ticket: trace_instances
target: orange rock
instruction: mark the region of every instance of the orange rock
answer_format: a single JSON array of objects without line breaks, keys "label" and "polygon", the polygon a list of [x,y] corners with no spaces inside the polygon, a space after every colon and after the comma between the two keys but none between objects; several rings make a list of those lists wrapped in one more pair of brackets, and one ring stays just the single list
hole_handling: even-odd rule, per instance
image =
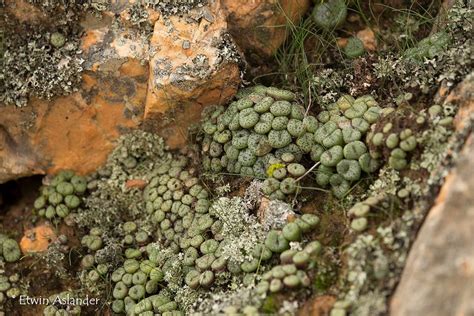
[{"label": "orange rock", "polygon": [[143,189],[147,184],[148,183],[144,180],[142,179],[129,179],[131,180],[127,180],[125,186],[130,189],[133,188]]},{"label": "orange rock", "polygon": [[299,311],[298,314],[300,316],[325,316],[329,315],[330,311],[336,300],[335,296],[326,295],[318,296],[311,299],[307,301]]},{"label": "orange rock", "polygon": [[108,12],[100,19],[87,13],[81,23],[85,30],[81,45],[85,62],[82,87],[79,92],[47,100],[31,98],[27,107],[21,108],[0,105],[0,183],[20,177],[35,174],[54,173],[61,169],[72,169],[82,174],[91,172],[104,163],[120,135],[141,125],[158,132],[164,137],[170,147],[175,148],[185,144],[188,127],[199,120],[203,108],[211,104],[224,104],[235,94],[240,83],[240,70],[235,60],[226,60],[221,45],[227,30],[226,14],[220,7],[220,1],[215,1],[208,7],[194,9],[190,14],[193,18],[172,16],[165,19],[155,12],[150,12],[150,23],[155,23],[151,44],[138,28],[126,24],[120,27],[112,27],[113,18],[129,8],[130,3],[124,6],[113,6],[114,12]]},{"label": "orange rock", "polygon": [[82,92],[56,98],[50,101],[32,98],[27,107],[19,109],[12,106],[0,106],[0,145],[0,171],[0,183],[15,178],[36,174],[54,173],[62,169],[72,169],[81,174],[91,172],[104,163],[108,155],[115,145],[115,140],[128,129],[137,127],[141,120],[146,93],[146,85],[147,67],[130,60],[117,70],[123,77],[107,77],[92,73],[85,73]]},{"label": "orange rock", "polygon": [[372,29],[368,28],[366,28],[356,33],[357,37],[363,42],[364,46],[364,48],[368,51],[375,51],[377,48],[377,43],[376,39],[375,34]]},{"label": "orange rock", "polygon": [[56,235],[51,227],[47,224],[44,224],[33,228],[26,231],[20,242],[20,247],[24,255],[25,254],[35,252],[41,252],[47,250],[50,243],[56,239]]},{"label": "orange rock", "polygon": [[229,30],[235,40],[241,49],[250,54],[255,53],[263,57],[267,57],[272,56],[285,40],[288,34],[288,23],[292,23],[297,24],[301,18],[309,8],[310,4],[310,0],[263,0],[245,1],[223,0],[222,4],[228,15]]},{"label": "orange rock", "polygon": [[336,41],[336,43],[339,48],[343,48],[347,45],[348,39],[349,38],[338,38]]},{"label": "orange rock", "polygon": [[168,145],[172,148],[182,146],[186,141],[187,128],[200,119],[200,113],[205,106],[225,103],[235,94],[240,83],[240,72],[236,61],[226,60],[219,46],[224,41],[224,37],[227,27],[224,14],[217,0],[209,6],[193,10],[190,15],[201,13],[205,17],[198,19],[189,19],[189,17],[172,16],[165,19],[161,19],[156,22],[150,44],[151,48],[155,53],[150,60],[150,72],[145,111],[145,123],[148,129],[159,132],[167,141]]}]

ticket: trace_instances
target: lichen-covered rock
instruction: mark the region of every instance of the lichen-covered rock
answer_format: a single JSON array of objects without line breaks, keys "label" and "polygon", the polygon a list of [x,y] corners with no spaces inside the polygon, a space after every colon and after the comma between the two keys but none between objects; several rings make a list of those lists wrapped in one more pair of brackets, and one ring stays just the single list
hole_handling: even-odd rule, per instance
[{"label": "lichen-covered rock", "polygon": [[[68,96],[54,97],[50,101],[30,96],[28,105],[21,111],[8,104],[0,106],[0,182],[34,174],[55,173],[63,169],[72,169],[81,174],[91,172],[103,163],[120,135],[130,129],[139,127],[146,115],[146,128],[160,131],[174,147],[182,145],[187,137],[186,128],[192,123],[199,120],[201,111],[205,105],[223,102],[235,93],[240,80],[236,50],[226,32],[225,14],[216,2],[213,7],[199,5],[177,13],[196,19],[169,15],[160,16],[158,8],[135,6],[131,4],[106,6],[93,14],[81,12],[74,16],[75,24],[81,16],[81,26],[85,28],[81,38],[62,34],[67,38],[62,46],[62,37],[57,34],[53,36],[52,50],[66,50],[71,43],[81,51],[68,62],[68,58],[62,58],[62,70],[78,61],[84,70],[82,74],[82,85],[64,77],[65,87],[81,90]],[[61,9],[54,5],[43,4],[38,8],[39,16],[38,23],[46,21],[46,13]],[[40,55],[44,60],[40,66],[50,66],[46,55]],[[54,74],[54,80],[49,80],[47,84],[52,84],[61,78]],[[49,71],[48,76],[39,76],[42,81],[56,72]],[[41,35],[51,40],[50,31]],[[168,23],[172,23],[175,27],[169,30]],[[146,14],[146,19],[139,18],[140,14]],[[180,40],[175,41],[173,36],[179,36]],[[41,91],[50,95],[47,89]],[[198,28],[201,36],[196,36]],[[74,71],[76,77],[80,72]],[[166,67],[172,65],[172,70]]]}]

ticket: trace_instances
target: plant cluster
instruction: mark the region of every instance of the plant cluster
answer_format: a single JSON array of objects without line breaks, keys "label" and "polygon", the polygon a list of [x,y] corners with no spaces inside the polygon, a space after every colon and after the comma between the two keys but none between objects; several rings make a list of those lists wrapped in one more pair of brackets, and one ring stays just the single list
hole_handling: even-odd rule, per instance
[{"label": "plant cluster", "polygon": [[15,262],[19,260],[21,256],[21,252],[18,243],[14,240],[3,234],[0,234],[0,259],[2,259],[9,263]]},{"label": "plant cluster", "polygon": [[18,273],[10,275],[8,278],[4,273],[0,273],[0,314],[3,314],[4,304],[8,299],[16,299],[22,292],[21,287],[19,283],[20,279],[20,275]]},{"label": "plant cluster", "polygon": [[76,212],[82,203],[82,197],[87,188],[87,183],[84,177],[76,175],[73,171],[65,170],[57,174],[52,180],[41,189],[41,195],[34,201],[34,207],[37,211],[39,216],[52,220],[53,219],[59,219],[67,217],[72,212]]},{"label": "plant cluster", "polygon": [[61,304],[62,301],[67,301],[68,299],[78,297],[73,291],[64,291],[59,293],[51,295],[48,299],[49,303],[43,310],[43,316],[52,316],[63,315],[68,316],[81,315],[82,310],[80,305],[75,305]]},{"label": "plant cluster", "polygon": [[[195,169],[188,157],[192,152],[173,154],[167,151],[162,139],[155,135],[137,131],[123,137],[103,168],[85,179],[63,170],[45,186],[35,204],[37,209],[44,210],[51,206],[54,210],[68,196],[76,193],[82,205],[66,216],[67,223],[76,223],[86,230],[81,239],[82,250],[81,267],[78,275],[85,292],[104,294],[110,281],[111,292],[110,307],[116,314],[143,315],[158,313],[165,315],[180,315],[192,312],[208,312],[209,305],[223,313],[226,307],[258,311],[263,305],[265,298],[278,292],[294,292],[311,285],[311,274],[308,269],[313,269],[322,244],[309,238],[320,220],[313,214],[297,215],[283,202],[271,202],[267,209],[263,225],[253,213],[262,195],[250,187],[244,198],[213,198],[203,183],[195,175]],[[236,295],[239,287],[246,288],[251,297],[243,306],[236,306],[233,300],[223,299]],[[45,313],[57,312],[66,306],[46,306]],[[101,216],[92,221],[92,215],[96,216],[99,209]],[[222,291],[226,292],[225,296],[213,295]],[[285,214],[293,219],[280,218]],[[46,218],[54,221],[55,215]],[[202,300],[208,302],[201,307]]]},{"label": "plant cluster", "polygon": [[291,92],[270,87],[256,86],[240,93],[237,100],[233,102],[226,108],[218,107],[205,114],[202,125],[203,135],[201,139],[204,169],[214,172],[226,172],[265,179],[262,191],[271,198],[284,199],[286,195],[297,193],[300,187],[299,182],[308,170],[301,164],[305,155],[319,166],[316,171],[316,182],[321,188],[330,185],[334,194],[338,197],[342,197],[349,191],[351,183],[360,179],[362,172],[371,173],[378,169],[380,163],[369,154],[363,138],[372,124],[379,120],[381,109],[371,96],[365,96],[355,99],[350,96],[343,96],[335,103],[330,105],[316,117],[307,114],[302,107],[295,102],[295,95]]}]

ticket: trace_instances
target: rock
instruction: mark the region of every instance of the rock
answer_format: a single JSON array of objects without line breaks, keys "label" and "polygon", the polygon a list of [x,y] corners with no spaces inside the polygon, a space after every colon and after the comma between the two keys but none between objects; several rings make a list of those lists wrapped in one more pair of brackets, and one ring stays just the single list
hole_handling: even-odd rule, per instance
[{"label": "rock", "polygon": [[308,300],[299,311],[297,315],[304,316],[308,315],[313,316],[325,316],[329,314],[336,300],[335,296],[326,295],[318,296]]},{"label": "rock", "polygon": [[288,34],[287,19],[288,17],[292,23],[297,24],[301,18],[307,11],[310,5],[310,0],[280,0],[282,1],[270,0],[239,1],[231,0],[223,0],[222,4],[228,15],[229,31],[240,48],[250,57],[256,55],[263,58],[272,56],[285,40]]},{"label": "rock", "polygon": [[[281,1],[282,14],[274,0],[261,0],[243,5],[232,1],[209,1],[208,5],[192,9],[186,14],[165,17],[148,7],[138,7],[136,2],[114,2],[97,19],[97,12],[86,14],[80,22],[85,31],[81,41],[85,68],[82,87],[79,92],[47,100],[30,98],[28,106],[20,109],[10,106],[0,106],[0,183],[20,177],[36,174],[54,173],[61,169],[72,169],[81,174],[91,172],[104,163],[119,136],[130,129],[142,126],[163,135],[172,149],[181,146],[186,142],[187,128],[199,120],[202,109],[211,104],[224,104],[235,94],[240,83],[239,55],[227,31],[235,35],[244,50],[257,52],[263,56],[271,55],[286,38],[286,29],[274,27],[285,23],[285,14],[296,23],[309,6],[309,0]],[[27,23],[47,23],[49,17],[26,1],[7,1],[7,10],[20,21]],[[24,16],[26,11],[34,13],[35,21],[27,21]],[[136,12],[144,15],[137,26]],[[147,35],[148,30],[151,34],[151,41]]]},{"label": "rock", "polygon": [[150,42],[150,50],[155,52],[150,58],[150,74],[148,82],[148,91],[145,110],[145,123],[148,129],[157,131],[167,140],[167,144],[172,148],[182,146],[186,140],[186,132],[188,127],[199,120],[202,109],[206,106],[212,104],[224,104],[235,94],[240,83],[239,56],[229,36],[226,35],[227,27],[225,12],[221,9],[219,1],[214,1],[208,6],[191,10],[187,16],[171,16],[166,19],[160,19],[155,23],[153,35]]},{"label": "rock", "polygon": [[375,51],[377,48],[377,42],[374,31],[370,28],[369,29],[368,27],[364,29],[359,31],[356,36],[361,40],[364,45],[364,48],[368,51]]},{"label": "rock", "polygon": [[474,231],[474,179],[471,174],[474,169],[474,138],[472,134],[472,124],[474,120],[474,101],[472,97],[474,82],[472,78],[465,81],[447,97],[446,102],[460,102],[461,106],[454,122],[457,129],[470,129],[470,133],[454,169],[446,178],[435,204],[429,213],[412,247],[400,282],[391,303],[391,315],[430,315],[434,316],[455,315],[474,315],[474,256],[474,246],[472,235]]},{"label": "rock", "polygon": [[474,315],[474,309],[474,256],[474,244],[471,239],[474,231],[474,197],[472,193],[474,186],[474,179],[471,174],[474,169],[474,139],[471,137],[458,163],[457,170],[447,178],[437,200],[437,204],[432,208],[422,227],[412,248],[399,285],[391,303],[391,315],[430,315],[434,316],[455,315]]},{"label": "rock", "polygon": [[145,180],[141,179],[129,179],[131,180],[127,180],[125,184],[126,188],[131,189],[135,188],[139,189],[143,189],[147,184],[147,183]]},{"label": "rock", "polygon": [[118,66],[118,72],[122,75],[116,77],[89,73],[84,75],[83,91],[68,96],[55,98],[51,101],[36,99],[32,99],[26,107],[19,109],[12,106],[0,107],[0,182],[35,174],[54,173],[62,169],[72,169],[81,174],[93,171],[105,161],[108,154],[114,147],[115,140],[128,129],[137,127],[141,117],[134,114],[140,113],[145,100],[147,68],[140,65],[138,61],[131,59]]},{"label": "rock", "polygon": [[[185,143],[187,127],[200,119],[201,110],[207,105],[224,103],[234,95],[240,82],[240,72],[232,42],[226,35],[225,15],[216,1],[212,6],[194,9],[185,17],[170,16],[165,19],[155,12],[149,12],[150,31],[154,33],[151,42],[141,28],[127,23],[117,26],[112,17],[118,16],[119,20],[128,21],[127,14],[131,4],[112,6],[100,19],[94,14],[88,14],[80,21],[85,31],[81,40],[84,62],[83,82],[79,92],[47,100],[30,98],[27,107],[17,108],[12,105],[0,105],[0,183],[16,178],[38,174],[54,173],[62,169],[72,169],[81,174],[89,173],[104,163],[119,137],[124,133],[143,124],[148,128],[160,133],[171,147],[175,148]],[[171,65],[166,74],[161,71],[164,65]]]},{"label": "rock", "polygon": [[47,224],[43,224],[36,227],[26,230],[20,242],[20,247],[23,254],[26,254],[34,252],[39,252],[46,251],[50,243],[57,238],[51,226]]}]

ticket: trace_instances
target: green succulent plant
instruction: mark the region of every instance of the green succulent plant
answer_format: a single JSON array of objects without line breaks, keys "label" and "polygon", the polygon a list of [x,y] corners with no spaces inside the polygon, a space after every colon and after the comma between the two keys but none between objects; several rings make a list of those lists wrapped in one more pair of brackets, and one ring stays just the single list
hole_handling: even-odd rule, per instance
[{"label": "green succulent plant", "polygon": [[315,22],[317,26],[327,31],[332,31],[336,29],[342,25],[345,21],[347,14],[347,6],[344,0],[329,0],[322,2],[318,2],[314,8],[312,13],[312,17]]},{"label": "green succulent plant", "polygon": [[365,49],[363,43],[359,38],[355,37],[352,37],[348,39],[347,44],[344,48],[344,52],[347,57],[350,58],[354,58],[362,56],[365,52]]},{"label": "green succulent plant", "polygon": [[55,220],[67,217],[72,212],[76,212],[81,205],[82,201],[81,197],[87,191],[87,182],[85,178],[74,174],[74,172],[70,170],[65,170],[60,172],[51,180],[50,184],[45,186],[41,189],[42,195],[37,198],[34,202],[34,207],[37,211],[39,215],[51,220]]},{"label": "green succulent plant", "polygon": [[[328,185],[330,176],[337,172],[336,167],[343,158],[354,162],[345,162],[338,168],[348,180],[338,185],[338,191],[349,188],[350,182],[358,180],[362,172],[370,173],[376,171],[380,165],[375,158],[365,155],[368,150],[362,139],[371,125],[379,120],[381,113],[376,101],[370,96],[363,96],[356,99],[348,95],[343,96],[334,104],[327,106],[327,110],[320,113],[317,118],[306,114],[304,108],[294,102],[295,95],[291,92],[271,87],[258,86],[249,88],[250,93],[240,95],[237,101],[232,102],[226,109],[219,107],[203,116],[203,128],[205,132],[201,140],[205,167],[215,172],[227,171],[233,173],[262,178],[270,177],[278,180],[279,188],[276,181],[266,182],[263,188],[264,192],[273,199],[284,199],[288,195],[295,194],[301,190],[297,179],[305,175],[306,169],[301,163],[305,154],[309,154],[311,160],[329,168],[322,174],[316,176],[318,185],[323,186]],[[217,132],[216,124],[219,120],[222,124],[223,132],[227,127],[232,136],[232,141],[226,141],[221,148],[212,142]],[[232,126],[231,120],[223,119],[241,113],[243,117],[260,116],[247,125]],[[353,177],[342,171],[348,164],[352,165]],[[286,161],[280,157],[290,153],[293,158]],[[282,160],[278,162],[270,162],[274,157]],[[408,146],[412,139],[408,140],[403,145]],[[281,168],[272,168],[278,164],[282,164]]]}]

